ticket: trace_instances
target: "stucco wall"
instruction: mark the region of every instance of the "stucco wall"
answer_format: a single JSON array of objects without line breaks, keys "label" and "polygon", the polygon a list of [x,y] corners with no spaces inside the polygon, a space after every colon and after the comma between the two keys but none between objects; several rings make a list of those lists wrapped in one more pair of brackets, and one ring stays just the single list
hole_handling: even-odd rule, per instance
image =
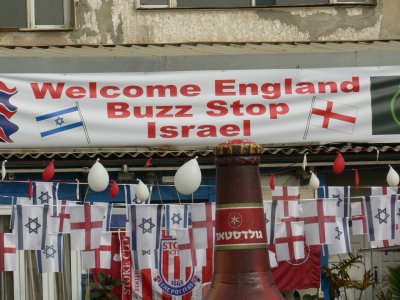
[{"label": "stucco wall", "polygon": [[135,8],[134,0],[80,0],[75,3],[75,29],[71,31],[56,31],[0,32],[0,45],[36,45],[99,44],[173,43],[196,42],[242,42],[313,41],[400,39],[400,23],[397,16],[400,11],[400,0],[378,0],[377,6],[283,8],[199,10],[189,9],[173,9],[139,10]]}]

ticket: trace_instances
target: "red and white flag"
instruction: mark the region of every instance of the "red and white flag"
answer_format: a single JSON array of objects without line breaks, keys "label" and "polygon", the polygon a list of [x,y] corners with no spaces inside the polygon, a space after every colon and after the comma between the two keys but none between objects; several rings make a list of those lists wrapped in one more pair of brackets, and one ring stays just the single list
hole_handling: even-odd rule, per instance
[{"label": "red and white flag", "polygon": [[82,265],[82,269],[111,269],[111,232],[105,232],[103,231],[101,235],[100,245],[96,250],[81,251]]},{"label": "red and white flag", "polygon": [[184,229],[176,230],[176,236],[179,252],[180,261],[181,267],[196,267],[197,265],[197,254],[194,245],[193,230],[194,229],[190,228],[188,229]]},{"label": "red and white flag", "polygon": [[63,268],[63,258],[64,260],[63,251],[63,235],[59,233],[48,233],[46,236],[45,248],[36,252],[38,264],[39,273],[58,272],[62,272]]},{"label": "red and white flag", "polygon": [[56,215],[50,215],[50,218],[48,230],[49,232],[58,233],[70,233],[70,215],[69,208],[67,208],[71,205],[76,205],[76,202],[72,201],[64,200],[58,200],[58,206]]},{"label": "red and white flag", "polygon": [[17,238],[17,249],[22,250],[40,250],[45,248],[46,235],[47,231],[47,226],[49,214],[49,205],[16,205],[16,210],[14,232]]},{"label": "red and white flag", "polygon": [[371,187],[371,194],[372,196],[379,195],[393,195],[397,194],[398,191],[398,187],[380,186],[375,186]]},{"label": "red and white flag", "polygon": [[396,237],[396,226],[397,218],[396,214],[397,210],[396,208],[397,204],[397,195],[382,195],[378,196],[370,196],[364,197],[364,204],[366,212],[369,240],[371,241],[394,240]]},{"label": "red and white flag", "polygon": [[291,207],[292,209],[296,206],[291,206],[292,202],[297,203],[300,198],[299,187],[293,186],[277,186],[272,192],[272,200],[276,200],[281,203],[282,203],[283,207],[283,212],[282,210],[283,215],[278,217],[293,217],[296,212],[291,211]]},{"label": "red and white flag", "polygon": [[99,247],[102,234],[103,220],[106,208],[103,206],[84,204],[85,205],[69,206],[70,216],[71,240],[71,249],[80,250],[91,250],[95,249]]},{"label": "red and white flag", "polygon": [[334,234],[336,226],[336,216],[337,212],[336,199],[317,198],[319,199],[302,201],[302,220],[304,221],[304,225],[306,237],[306,243],[309,245],[318,245],[323,244],[330,243],[334,242]]},{"label": "red and white flag", "polygon": [[16,236],[12,233],[0,233],[0,272],[9,271],[15,271],[16,269]]},{"label": "red and white flag", "polygon": [[276,252],[277,261],[284,261],[302,259],[304,258],[304,248],[305,244],[304,227],[304,222],[295,222],[277,223],[276,226],[275,246]]},{"label": "red and white flag", "polygon": [[355,202],[351,203],[352,226],[352,231],[353,235],[361,235],[366,234],[368,233],[368,229],[365,210],[365,207],[363,202]]},{"label": "red and white flag", "polygon": [[193,229],[194,243],[196,249],[205,249],[214,247],[215,237],[215,203],[209,202],[205,203],[195,203],[190,205],[191,219],[191,224]]},{"label": "red and white flag", "polygon": [[313,127],[327,129],[349,134],[353,134],[354,127],[357,120],[358,108],[354,106],[330,100],[325,100],[317,98],[314,98],[311,107],[310,116],[310,120],[309,125]]}]

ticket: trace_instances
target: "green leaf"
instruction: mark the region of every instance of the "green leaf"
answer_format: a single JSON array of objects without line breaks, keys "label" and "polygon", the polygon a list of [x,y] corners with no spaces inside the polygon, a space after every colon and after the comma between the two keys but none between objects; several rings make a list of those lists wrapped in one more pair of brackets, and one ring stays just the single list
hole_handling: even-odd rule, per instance
[{"label": "green leaf", "polygon": [[89,282],[89,286],[94,289],[99,290],[103,290],[103,286],[99,283],[95,282],[91,282],[90,284]]},{"label": "green leaf", "polygon": [[104,282],[106,279],[106,275],[104,273],[100,272],[99,272],[97,276],[100,282]]},{"label": "green leaf", "polygon": [[91,299],[94,299],[102,297],[106,295],[104,291],[93,291],[95,292],[91,292],[90,295]]}]

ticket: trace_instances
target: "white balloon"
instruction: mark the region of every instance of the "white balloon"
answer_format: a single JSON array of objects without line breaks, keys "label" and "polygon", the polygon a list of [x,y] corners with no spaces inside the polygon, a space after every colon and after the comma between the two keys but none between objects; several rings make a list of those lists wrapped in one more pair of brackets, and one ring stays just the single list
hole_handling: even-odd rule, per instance
[{"label": "white balloon", "polygon": [[88,176],[88,183],[91,189],[96,192],[101,192],[105,190],[108,187],[109,183],[109,175],[107,171],[104,167],[99,161],[99,159],[97,159],[97,160],[93,165],[90,170]]},{"label": "white balloon", "polygon": [[139,179],[138,180],[139,182],[135,192],[137,197],[137,200],[141,202],[146,201],[149,197],[149,190],[147,186]]},{"label": "white balloon", "polygon": [[200,168],[197,161],[197,157],[187,162],[178,169],[175,175],[174,180],[174,184],[176,189],[179,193],[188,195],[194,193],[199,187],[201,183],[202,176]]},{"label": "white balloon", "polygon": [[320,182],[317,176],[311,171],[311,176],[309,184],[309,187],[315,190],[320,186]]},{"label": "white balloon", "polygon": [[2,177],[2,181],[5,179],[6,175],[6,170],[5,165],[7,161],[8,160],[4,160],[2,163],[2,171],[1,169]]},{"label": "white balloon", "polygon": [[400,180],[399,175],[389,164],[389,170],[387,176],[387,182],[390,187],[394,187],[398,186]]}]

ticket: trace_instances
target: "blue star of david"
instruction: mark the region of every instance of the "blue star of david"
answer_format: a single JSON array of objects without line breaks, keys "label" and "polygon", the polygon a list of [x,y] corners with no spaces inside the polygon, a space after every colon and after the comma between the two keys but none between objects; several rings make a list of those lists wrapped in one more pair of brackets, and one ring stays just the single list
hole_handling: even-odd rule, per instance
[{"label": "blue star of david", "polygon": [[[152,223],[152,218],[147,219],[143,218],[142,217],[142,222],[139,226],[142,230],[142,232],[143,234],[148,233],[152,234],[152,228],[156,227],[154,223]],[[147,227],[144,225],[148,224],[148,226]]]},{"label": "blue star of david", "polygon": [[45,254],[46,255],[46,259],[51,258],[49,257],[54,258],[55,258],[54,256],[57,251],[54,249],[54,245],[48,246],[46,244],[45,248],[46,249],[42,251],[44,255]]},{"label": "blue star of david", "polygon": [[[34,219],[33,219],[29,217],[28,219],[28,223],[24,225],[24,226],[28,228],[30,234],[34,232],[34,233],[38,234],[38,230],[41,226],[38,222],[38,217],[37,217]],[[34,226],[36,227],[32,227],[32,224],[36,225]]]},{"label": "blue star of david", "polygon": [[341,236],[343,233],[344,232],[340,231],[339,227],[336,227],[335,230],[337,233],[337,237],[336,235],[335,239],[340,240],[341,240]]},{"label": "blue star of david", "polygon": [[142,250],[142,255],[151,255],[151,254],[150,250]]},{"label": "blue star of david", "polygon": [[[379,209],[378,207],[378,214],[374,216],[374,217],[378,219],[379,223],[380,224],[384,223],[387,224],[387,219],[388,219],[390,215],[386,213],[388,212],[387,211],[386,207],[385,209]],[[382,216],[383,213],[383,218]]]},{"label": "blue star of david", "polygon": [[64,123],[65,123],[63,118],[61,117],[59,117],[56,119],[55,120],[56,125],[60,126]]},{"label": "blue star of david", "polygon": [[41,204],[48,203],[49,203],[49,200],[53,198],[50,196],[48,191],[46,192],[44,192],[42,191],[40,196],[38,197],[41,201]]},{"label": "blue star of david", "polygon": [[173,222],[173,224],[177,224],[179,225],[181,220],[183,220],[180,215],[179,213],[173,213],[173,217],[172,215],[171,219]]},{"label": "blue star of david", "polygon": [[338,199],[337,202],[337,206],[339,207],[341,202],[343,202],[343,199],[340,198],[340,194],[336,195],[331,195],[334,197],[332,198],[337,198]]}]

